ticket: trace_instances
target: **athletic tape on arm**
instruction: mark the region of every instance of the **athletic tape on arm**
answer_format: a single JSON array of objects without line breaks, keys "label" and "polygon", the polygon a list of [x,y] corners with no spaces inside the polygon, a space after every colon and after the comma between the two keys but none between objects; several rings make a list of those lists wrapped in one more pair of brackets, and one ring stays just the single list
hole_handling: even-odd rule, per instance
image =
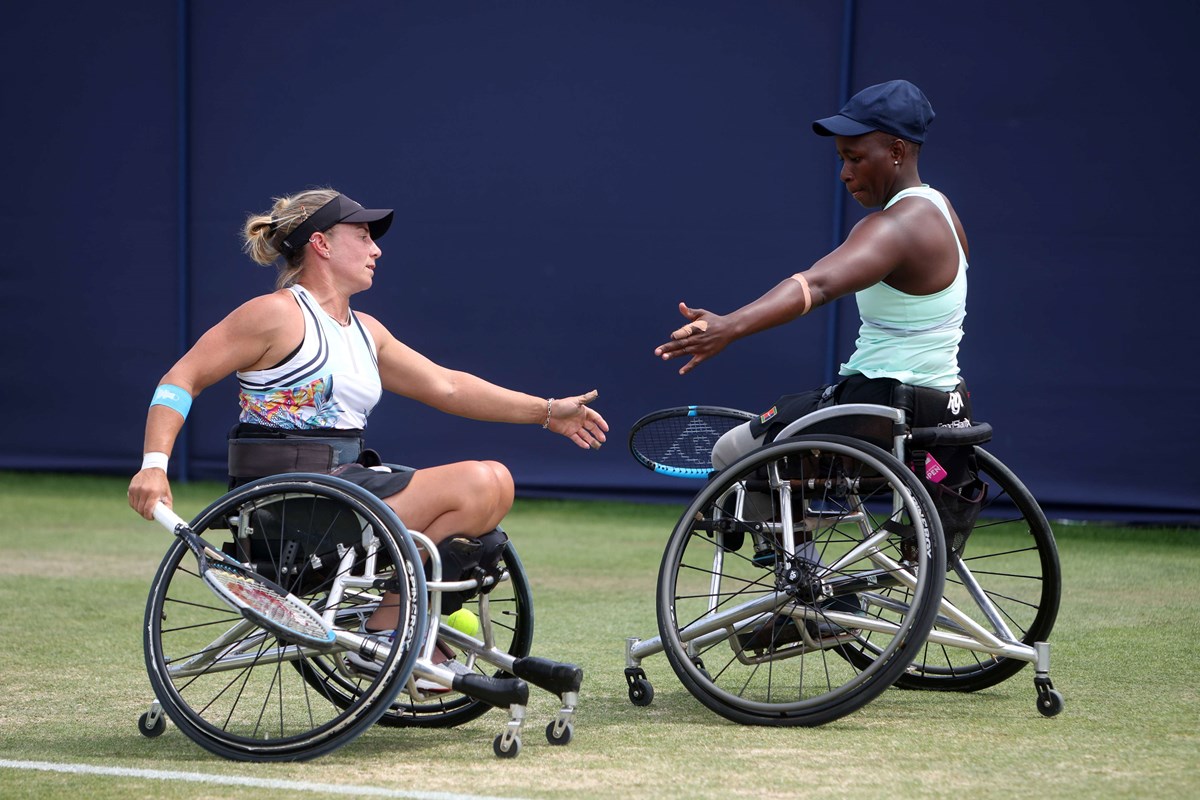
[{"label": "athletic tape on arm", "polygon": [[801,315],[807,314],[811,309],[811,294],[809,285],[807,280],[802,273],[797,273],[790,277],[801,286],[803,292],[804,306]]},{"label": "athletic tape on arm", "polygon": [[191,406],[193,398],[187,391],[175,385],[169,384],[162,384],[157,387],[149,406],[162,405],[174,410],[186,419]]}]

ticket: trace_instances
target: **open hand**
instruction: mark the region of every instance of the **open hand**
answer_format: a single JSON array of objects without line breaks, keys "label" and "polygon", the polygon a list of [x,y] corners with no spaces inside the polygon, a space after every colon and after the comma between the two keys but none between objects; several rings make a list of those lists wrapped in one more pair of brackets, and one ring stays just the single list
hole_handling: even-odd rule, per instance
[{"label": "open hand", "polygon": [[599,449],[606,440],[605,434],[610,429],[607,423],[599,412],[589,407],[590,403],[598,397],[598,391],[594,389],[587,393],[573,397],[555,399],[551,402],[548,429],[565,436],[584,449]]},{"label": "open hand", "polygon": [[679,305],[680,313],[689,321],[671,333],[671,341],[658,346],[655,350],[655,355],[666,361],[680,356],[690,356],[690,360],[678,370],[680,375],[685,374],[699,364],[723,350],[729,340],[725,332],[724,318],[702,309],[691,309],[683,301]]}]

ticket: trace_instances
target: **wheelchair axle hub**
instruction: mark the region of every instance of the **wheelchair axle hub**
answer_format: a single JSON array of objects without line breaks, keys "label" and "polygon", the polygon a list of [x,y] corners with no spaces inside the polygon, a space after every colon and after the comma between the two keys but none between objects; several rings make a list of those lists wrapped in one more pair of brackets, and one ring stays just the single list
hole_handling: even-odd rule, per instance
[{"label": "wheelchair axle hub", "polygon": [[817,577],[817,565],[810,560],[801,556],[795,556],[776,561],[776,587],[778,591],[804,603],[811,604],[825,597],[827,593],[823,584]]}]

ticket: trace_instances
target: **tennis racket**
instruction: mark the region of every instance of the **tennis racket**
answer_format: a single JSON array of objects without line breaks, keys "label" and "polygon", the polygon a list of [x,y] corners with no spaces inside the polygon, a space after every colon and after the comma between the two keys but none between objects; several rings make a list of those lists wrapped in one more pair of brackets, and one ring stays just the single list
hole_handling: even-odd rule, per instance
[{"label": "tennis racket", "polygon": [[234,559],[215,549],[191,530],[190,525],[160,501],[153,510],[155,519],[187,544],[196,558],[201,578],[217,596],[246,619],[290,643],[315,647],[322,650],[331,648],[335,644],[336,635],[320,616],[301,600]]},{"label": "tennis racket", "polygon": [[674,477],[697,479],[708,479],[714,471],[711,462],[712,449],[719,437],[729,430],[756,417],[752,413],[728,408],[701,406],[687,406],[660,410],[647,415],[636,422],[630,431],[629,444],[630,450],[638,462],[655,472]]}]

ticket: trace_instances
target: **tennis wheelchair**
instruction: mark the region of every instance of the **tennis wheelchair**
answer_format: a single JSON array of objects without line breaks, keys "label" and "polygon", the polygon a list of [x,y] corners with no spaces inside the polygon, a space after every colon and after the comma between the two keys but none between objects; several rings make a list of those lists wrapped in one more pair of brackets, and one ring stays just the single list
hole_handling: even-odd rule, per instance
[{"label": "tennis wheelchair", "polygon": [[[519,754],[530,684],[558,696],[561,708],[545,730],[550,745],[570,743],[582,679],[580,667],[531,656],[534,616],[529,581],[515,549],[503,534],[492,558],[467,567],[463,576],[442,573],[454,557],[445,541],[437,547],[420,532],[407,529],[385,502],[356,485],[330,474],[297,472],[254,479],[220,497],[188,524],[160,504],[155,517],[179,537],[168,550],[151,584],[143,630],[145,662],[155,698],[137,724],[148,738],[162,734],[168,718],[199,746],[228,759],[247,761],[289,761],[315,758],[346,744],[373,725],[434,728],[458,726],[499,707],[509,716],[492,743],[495,755],[511,759]],[[298,636],[274,616],[284,612],[235,610],[203,580],[187,534],[201,536],[207,555],[249,572],[258,584],[291,596],[326,638]],[[387,599],[396,598],[399,621],[393,636],[366,632],[363,622]],[[477,630],[453,628],[446,618],[459,606],[473,613]],[[443,660],[447,645],[459,669]]]},{"label": "tennis wheelchair", "polygon": [[[663,474],[707,479],[672,531],[663,554],[656,589],[658,636],[627,638],[625,674],[631,703],[647,706],[655,694],[642,660],[662,652],[681,683],[704,706],[735,723],[780,726],[818,726],[859,710],[889,688],[971,692],[994,686],[1033,663],[1037,711],[1051,717],[1063,710],[1063,698],[1050,681],[1048,639],[1059,608],[1061,578],[1053,532],[1034,497],[1011,470],[981,446],[991,438],[990,424],[961,427],[912,427],[904,410],[883,405],[848,404],[823,407],[788,425],[776,439],[718,472],[711,468],[711,449],[721,434],[755,415],[730,409],[687,407],[648,414],[632,428],[629,447],[641,463]],[[952,488],[945,476],[966,471],[972,479]]]}]

